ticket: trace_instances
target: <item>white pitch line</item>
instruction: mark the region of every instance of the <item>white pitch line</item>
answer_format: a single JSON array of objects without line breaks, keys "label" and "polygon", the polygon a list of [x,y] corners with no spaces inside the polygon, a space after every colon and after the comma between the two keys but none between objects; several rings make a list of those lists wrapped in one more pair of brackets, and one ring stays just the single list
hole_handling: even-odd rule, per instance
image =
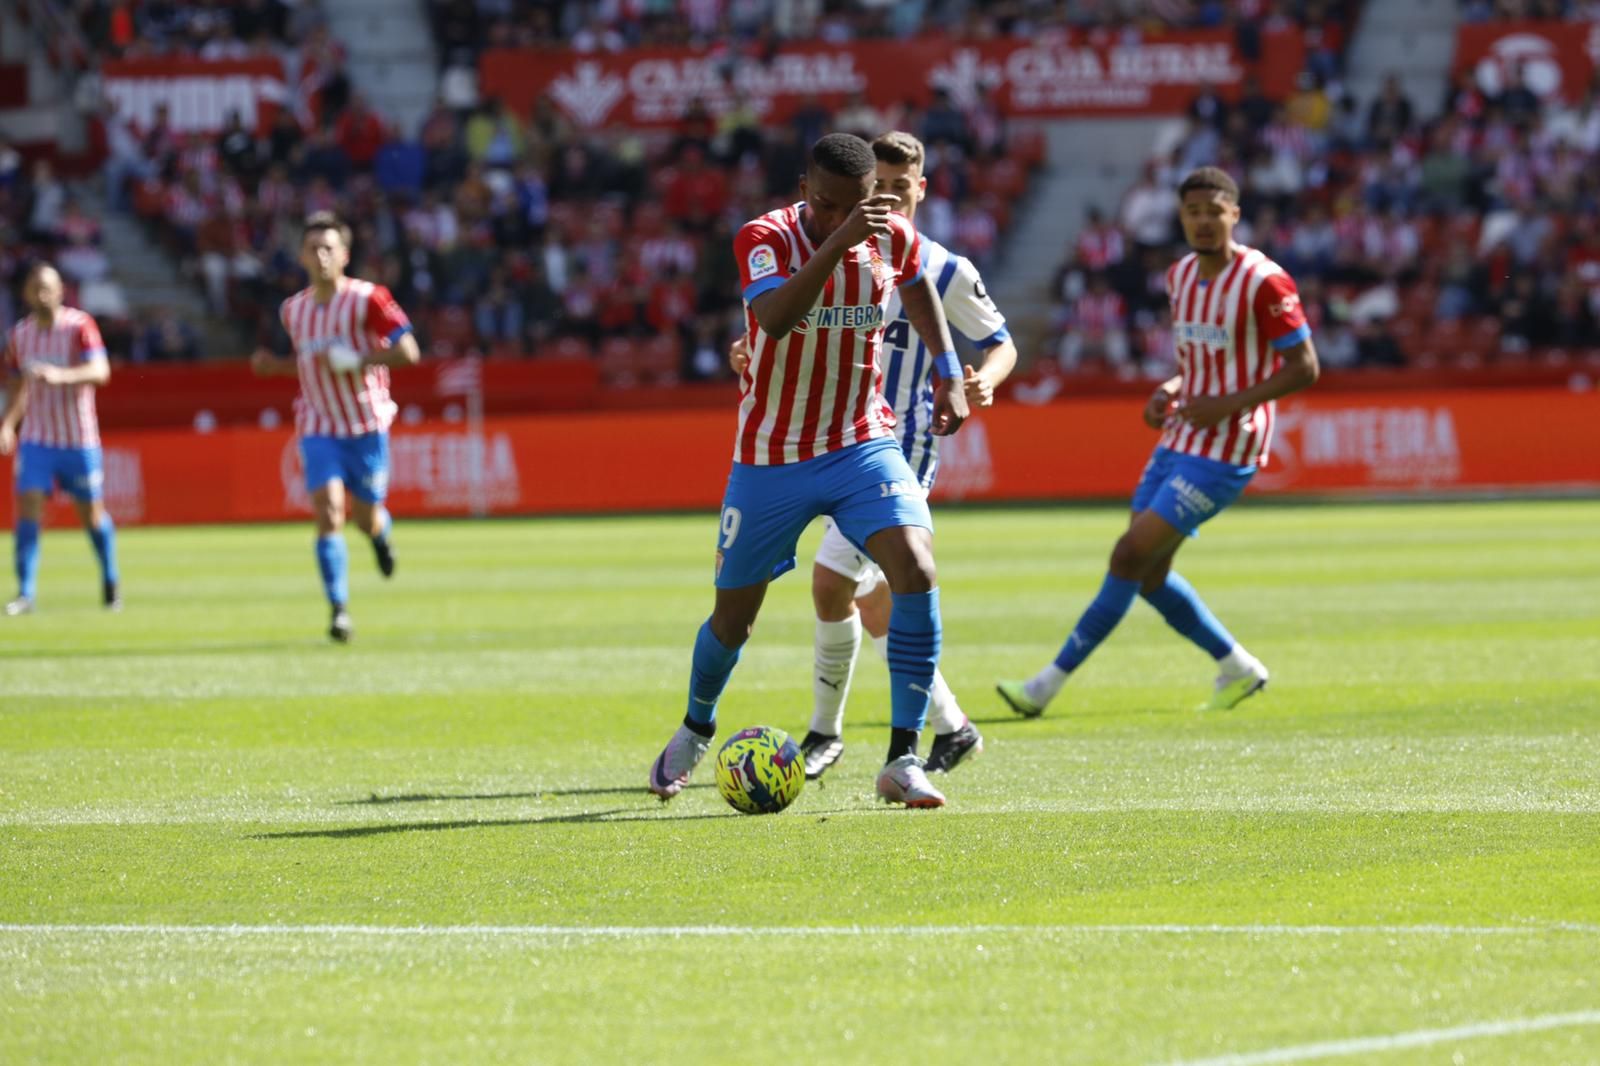
[{"label": "white pitch line", "polygon": [[1568,1027],[1600,1025],[1600,1009],[1576,1012],[1470,1024],[1451,1028],[1433,1029],[1369,1037],[1330,1041],[1271,1049],[1264,1051],[1177,1061],[1171,1066],[1267,1066],[1428,1046],[1459,1041],[1529,1033]]},{"label": "white pitch line", "polygon": [[598,938],[621,939],[679,938],[721,938],[763,936],[936,936],[1018,934],[1053,935],[1107,935],[1130,934],[1195,936],[1211,935],[1264,936],[1532,936],[1565,933],[1600,935],[1600,925],[1573,923],[1522,926],[1420,925],[1162,924],[918,925],[778,926],[696,925],[633,926],[611,925],[477,925],[399,926],[358,924],[254,925],[115,924],[70,923],[54,924],[0,923],[0,934],[243,937],[281,936],[399,938]]}]

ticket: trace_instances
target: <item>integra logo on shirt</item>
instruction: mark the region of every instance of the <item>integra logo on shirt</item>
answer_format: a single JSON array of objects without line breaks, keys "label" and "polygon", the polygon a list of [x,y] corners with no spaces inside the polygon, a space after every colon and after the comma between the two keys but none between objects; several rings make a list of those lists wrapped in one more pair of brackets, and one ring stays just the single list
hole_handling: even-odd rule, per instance
[{"label": "integra logo on shirt", "polygon": [[885,321],[884,307],[877,304],[821,307],[813,309],[802,322],[796,325],[795,331],[803,333],[813,329],[831,329],[854,330],[861,332],[872,332],[883,328]]},{"label": "integra logo on shirt", "polygon": [[1177,344],[1189,343],[1207,345],[1213,347],[1230,347],[1232,343],[1231,331],[1227,327],[1208,323],[1176,323],[1173,328],[1174,339]]}]

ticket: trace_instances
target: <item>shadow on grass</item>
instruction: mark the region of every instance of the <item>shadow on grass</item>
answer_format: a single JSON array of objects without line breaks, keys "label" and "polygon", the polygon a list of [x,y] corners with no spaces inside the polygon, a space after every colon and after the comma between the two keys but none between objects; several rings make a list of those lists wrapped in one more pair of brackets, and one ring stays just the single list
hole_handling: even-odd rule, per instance
[{"label": "shadow on grass", "polygon": [[[494,793],[415,793],[386,796],[373,793],[368,798],[338,801],[341,806],[377,806],[406,803],[457,801],[486,801],[516,799],[537,799],[547,797],[569,797],[622,795],[637,795],[645,791],[640,786],[622,787],[550,789]],[[686,785],[685,790],[714,788],[710,782]]]},{"label": "shadow on grass", "polygon": [[[246,840],[344,839],[412,832],[424,832],[566,824],[584,824],[701,821],[745,818],[749,816],[730,810],[693,814],[666,815],[650,814],[634,806],[605,810],[541,817],[394,823],[326,829],[312,829],[250,834]],[[796,811],[791,817],[824,819],[835,814],[855,813],[856,807],[839,807],[819,810]]]}]

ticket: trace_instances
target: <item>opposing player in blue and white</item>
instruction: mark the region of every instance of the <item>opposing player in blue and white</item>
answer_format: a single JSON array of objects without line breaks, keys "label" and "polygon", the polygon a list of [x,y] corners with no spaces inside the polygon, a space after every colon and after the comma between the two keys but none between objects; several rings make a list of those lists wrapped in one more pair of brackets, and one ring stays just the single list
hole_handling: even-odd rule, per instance
[{"label": "opposing player in blue and white", "polygon": [[[826,529],[813,566],[812,597],[816,612],[813,717],[802,746],[808,779],[820,778],[841,756],[844,712],[864,629],[887,664],[891,594],[881,569],[843,535],[831,519],[824,519]],[[965,366],[965,392],[971,408],[992,406],[995,389],[1013,370],[1018,354],[1003,316],[987,292],[974,264],[922,235],[923,268],[935,285],[949,325],[985,353],[980,367]],[[930,350],[913,329],[897,292],[891,301],[884,339],[883,392],[896,417],[896,435],[924,494],[932,489],[938,469],[938,436],[933,432],[934,382]],[[897,211],[911,221],[926,195],[925,146],[911,134],[895,130],[879,137],[871,144],[877,163],[874,193],[898,197]],[[983,748],[981,734],[962,711],[942,673],[936,670],[931,684],[927,724],[936,734],[924,767],[929,772],[947,772]],[[743,341],[736,343],[730,359],[741,374],[749,358]]]}]

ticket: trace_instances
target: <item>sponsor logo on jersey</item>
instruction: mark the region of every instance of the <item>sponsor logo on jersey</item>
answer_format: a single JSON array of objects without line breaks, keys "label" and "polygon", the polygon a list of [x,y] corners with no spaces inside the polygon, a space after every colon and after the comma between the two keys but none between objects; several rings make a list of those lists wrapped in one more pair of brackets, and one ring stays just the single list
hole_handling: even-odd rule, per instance
[{"label": "sponsor logo on jersey", "polygon": [[774,275],[778,272],[778,264],[776,255],[772,248],[765,245],[760,245],[751,250],[747,259],[747,266],[750,280],[753,281]]},{"label": "sponsor logo on jersey", "polygon": [[1214,347],[1231,347],[1231,330],[1223,326],[1207,323],[1191,323],[1176,323],[1173,328],[1174,338],[1177,343],[1205,344]]},{"label": "sponsor logo on jersey", "polygon": [[866,304],[814,308],[804,321],[808,328],[831,329],[850,329],[867,332],[882,328],[885,320],[884,308],[877,304]]}]

